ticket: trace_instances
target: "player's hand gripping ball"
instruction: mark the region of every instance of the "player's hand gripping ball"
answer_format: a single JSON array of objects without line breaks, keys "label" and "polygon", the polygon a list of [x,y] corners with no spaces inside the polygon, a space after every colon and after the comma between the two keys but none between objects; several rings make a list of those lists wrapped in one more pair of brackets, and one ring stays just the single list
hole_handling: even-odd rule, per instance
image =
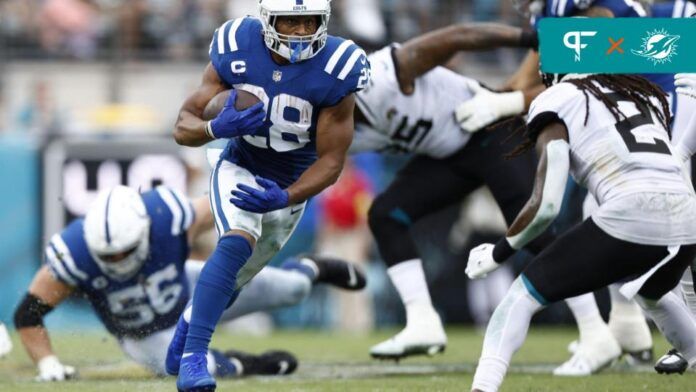
[{"label": "player's hand gripping ball", "polygon": [[[232,89],[227,91],[222,92],[212,99],[206,107],[203,114],[204,119],[214,117],[212,120],[207,123],[206,132],[213,138],[230,138],[247,135],[256,135],[263,124],[266,116],[262,102],[254,95],[245,91]],[[222,108],[219,107],[221,96],[228,95]]]},{"label": "player's hand gripping ball", "polygon": [[470,251],[468,262],[465,272],[470,279],[478,279],[486,277],[488,273],[493,271],[500,267],[500,264],[495,261],[492,255],[495,244],[485,243],[476,247]]},{"label": "player's hand gripping ball", "polygon": [[280,188],[274,181],[263,178],[259,176],[255,176],[256,183],[264,189],[262,190],[241,183],[237,185],[238,190],[231,190],[232,196],[229,201],[240,209],[256,213],[263,213],[284,208],[288,205],[289,196],[287,191]]}]

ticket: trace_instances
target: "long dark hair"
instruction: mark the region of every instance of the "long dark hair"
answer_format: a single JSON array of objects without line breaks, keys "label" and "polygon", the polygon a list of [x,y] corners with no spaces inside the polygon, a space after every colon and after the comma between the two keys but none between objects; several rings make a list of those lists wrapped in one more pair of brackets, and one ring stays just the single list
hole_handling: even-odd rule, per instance
[{"label": "long dark hair", "polygon": [[[607,93],[602,91],[601,87],[607,88],[623,97],[627,101],[631,101],[638,107],[646,107],[656,114],[659,122],[669,133],[671,117],[666,93],[658,86],[641,76],[632,74],[595,74],[582,78],[565,80],[575,86],[585,95],[585,115],[584,122],[586,126],[589,116],[589,93],[603,103],[618,122],[628,117],[619,109],[617,101],[608,99]],[[534,146],[535,142],[528,137],[527,140],[515,148],[509,155],[515,156],[525,152]],[[654,104],[653,97],[657,98],[660,105],[660,109]]]}]

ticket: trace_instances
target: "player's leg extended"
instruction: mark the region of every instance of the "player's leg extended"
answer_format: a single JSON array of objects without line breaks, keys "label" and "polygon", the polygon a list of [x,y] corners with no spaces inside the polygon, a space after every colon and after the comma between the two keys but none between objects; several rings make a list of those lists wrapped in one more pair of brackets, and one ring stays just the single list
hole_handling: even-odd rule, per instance
[{"label": "player's leg extended", "polygon": [[239,280],[239,276],[252,254],[256,239],[261,235],[262,215],[243,211],[228,202],[230,192],[239,182],[256,187],[253,175],[243,168],[221,159],[211,174],[211,186],[210,190],[211,206],[220,238],[216,247],[203,268],[193,292],[189,326],[185,328],[187,311],[180,318],[175,335],[170,346],[170,354],[167,358],[167,369],[172,366],[181,342],[181,332],[187,329],[177,385],[180,390],[215,389],[215,380],[208,374],[206,357],[209,343],[215,328],[224,310],[234,302],[241,286]]},{"label": "player's leg extended", "polygon": [[552,244],[539,254],[515,282],[501,304],[496,310],[489,323],[478,368],[475,373],[473,388],[484,392],[497,391],[507,370],[511,356],[522,345],[532,315],[545,304],[598,289],[621,279],[646,272],[664,258],[667,250],[663,247],[647,246],[630,243],[616,239],[606,234],[589,219],[562,235]]},{"label": "player's leg extended", "polygon": [[671,290],[677,285],[684,271],[694,258],[696,254],[696,245],[681,246],[679,253],[669,262],[655,273],[645,284],[641,289],[637,301],[646,313],[655,323],[662,333],[677,351],[668,358],[662,358],[654,368],[660,373],[682,373],[696,362],[696,319],[681,297]]},{"label": "player's leg extended", "polygon": [[387,190],[376,198],[369,212],[369,226],[375,238],[381,255],[387,266],[388,275],[395,287],[406,309],[407,326],[400,333],[390,339],[372,347],[369,352],[374,358],[398,358],[419,354],[433,354],[444,349],[446,342],[446,336],[440,319],[432,304],[420,257],[410,233],[410,226],[422,217],[460,200],[479,185],[471,180],[463,179],[451,170],[447,161],[418,156],[411,160],[399,173]]}]

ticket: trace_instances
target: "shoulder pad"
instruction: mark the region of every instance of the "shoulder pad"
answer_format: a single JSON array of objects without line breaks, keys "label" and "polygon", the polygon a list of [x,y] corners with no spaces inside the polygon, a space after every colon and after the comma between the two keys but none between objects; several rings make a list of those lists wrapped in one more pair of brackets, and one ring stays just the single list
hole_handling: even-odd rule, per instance
[{"label": "shoulder pad", "polygon": [[326,47],[324,71],[335,79],[334,87],[327,97],[326,102],[327,106],[332,106],[339,102],[342,98],[354,92],[359,91],[368,85],[371,76],[370,65],[364,50],[358,46],[352,41],[330,36]]},{"label": "shoulder pad", "polygon": [[563,118],[563,114],[568,112],[563,110],[567,107],[569,101],[573,100],[580,92],[576,86],[570,83],[562,82],[548,88],[535,98],[531,104],[528,113],[527,126],[528,136],[535,141],[539,133],[548,125],[554,122],[558,122],[565,125]]},{"label": "shoulder pad", "polygon": [[168,236],[177,236],[185,234],[195,219],[194,212],[189,200],[180,192],[165,186],[159,186],[153,190],[142,195],[144,201],[152,222],[151,226],[153,234],[157,233],[161,233]]},{"label": "shoulder pad", "polygon": [[83,234],[82,219],[78,219],[69,224],[62,232],[53,236],[46,247],[45,252],[45,261],[55,278],[73,287],[79,286],[83,282],[88,281],[89,277],[87,271],[91,260]]}]

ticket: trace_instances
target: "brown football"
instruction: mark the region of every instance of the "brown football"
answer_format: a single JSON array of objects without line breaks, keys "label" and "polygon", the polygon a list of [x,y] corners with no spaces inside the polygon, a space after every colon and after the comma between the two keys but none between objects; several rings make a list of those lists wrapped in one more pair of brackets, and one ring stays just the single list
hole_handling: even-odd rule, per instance
[{"label": "brown football", "polygon": [[[203,120],[212,120],[217,116],[224,106],[232,89],[226,90],[219,93],[209,101],[203,112]],[[238,110],[243,110],[261,101],[259,98],[253,94],[243,90],[237,90],[237,95],[235,103],[235,108]]]}]

